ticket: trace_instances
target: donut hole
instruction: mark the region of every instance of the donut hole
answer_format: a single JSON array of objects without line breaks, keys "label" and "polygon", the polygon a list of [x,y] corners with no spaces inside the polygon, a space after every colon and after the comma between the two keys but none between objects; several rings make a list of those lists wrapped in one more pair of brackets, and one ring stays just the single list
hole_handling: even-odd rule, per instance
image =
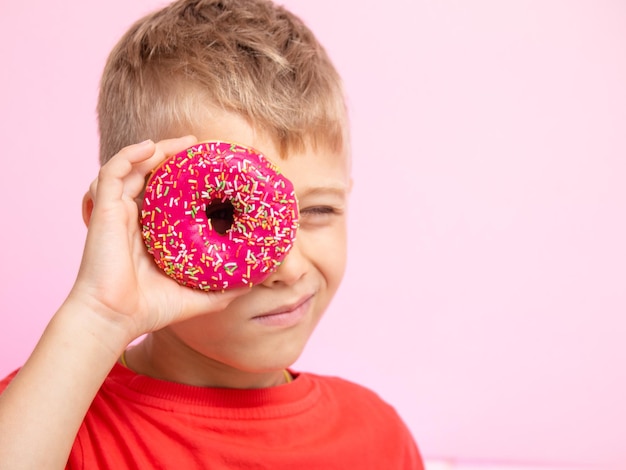
[{"label": "donut hole", "polygon": [[206,206],[206,215],[210,222],[213,229],[221,235],[225,235],[232,226],[234,222],[234,207],[230,201],[214,200]]}]

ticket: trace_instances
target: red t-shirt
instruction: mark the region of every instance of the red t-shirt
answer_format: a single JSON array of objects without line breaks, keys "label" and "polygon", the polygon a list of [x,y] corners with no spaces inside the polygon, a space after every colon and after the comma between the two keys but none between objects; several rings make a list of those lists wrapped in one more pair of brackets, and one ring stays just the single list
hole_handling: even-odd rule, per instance
[{"label": "red t-shirt", "polygon": [[[267,389],[241,390],[194,387],[155,379],[137,374],[117,363],[98,392],[79,431],[68,462],[68,469],[319,469],[408,469],[423,470],[423,464],[412,436],[394,409],[369,390],[342,379],[301,373],[292,383]],[[14,374],[0,382],[0,391],[4,389]]]}]

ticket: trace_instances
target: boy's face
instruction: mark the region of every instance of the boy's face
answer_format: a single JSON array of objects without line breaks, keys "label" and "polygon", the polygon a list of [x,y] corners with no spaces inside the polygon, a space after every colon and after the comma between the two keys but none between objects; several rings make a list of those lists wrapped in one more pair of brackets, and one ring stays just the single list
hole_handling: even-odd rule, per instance
[{"label": "boy's face", "polygon": [[212,117],[204,128],[194,130],[199,140],[224,140],[255,148],[276,164],[285,176],[293,182],[298,199],[300,211],[300,224],[294,245],[279,269],[263,282],[232,302],[227,309],[218,313],[204,315],[173,325],[153,334],[152,340],[159,346],[151,349],[155,355],[174,355],[184,360],[190,375],[201,374],[184,380],[191,383],[203,384],[201,375],[217,368],[222,372],[233,369],[261,374],[289,366],[297,359],[340,284],[346,264],[346,224],[347,206],[350,183],[348,156],[309,150],[279,160],[276,147],[269,139],[257,133],[240,117],[220,112]]}]

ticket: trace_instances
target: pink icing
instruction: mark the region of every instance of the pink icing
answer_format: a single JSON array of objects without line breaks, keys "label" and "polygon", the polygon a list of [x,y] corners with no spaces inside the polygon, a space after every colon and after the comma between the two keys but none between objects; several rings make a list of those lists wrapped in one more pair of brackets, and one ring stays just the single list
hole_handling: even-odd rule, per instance
[{"label": "pink icing", "polygon": [[[276,166],[254,149],[224,142],[205,142],[194,146],[168,159],[155,170],[147,183],[141,217],[143,237],[149,252],[153,255],[158,266],[168,275],[183,285],[205,290],[218,290],[258,284],[276,270],[293,245],[298,223],[298,207],[292,183],[280,173]],[[214,202],[232,204],[234,221],[223,235],[216,230],[206,212],[209,205]]]}]

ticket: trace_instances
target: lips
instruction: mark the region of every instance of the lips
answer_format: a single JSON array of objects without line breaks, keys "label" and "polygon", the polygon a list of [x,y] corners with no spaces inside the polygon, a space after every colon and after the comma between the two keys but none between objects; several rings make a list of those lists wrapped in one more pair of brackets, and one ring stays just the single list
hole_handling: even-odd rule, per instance
[{"label": "lips", "polygon": [[293,326],[299,322],[302,317],[308,312],[313,295],[306,295],[298,301],[294,303],[274,309],[266,313],[253,317],[252,320],[265,326],[286,327]]}]

